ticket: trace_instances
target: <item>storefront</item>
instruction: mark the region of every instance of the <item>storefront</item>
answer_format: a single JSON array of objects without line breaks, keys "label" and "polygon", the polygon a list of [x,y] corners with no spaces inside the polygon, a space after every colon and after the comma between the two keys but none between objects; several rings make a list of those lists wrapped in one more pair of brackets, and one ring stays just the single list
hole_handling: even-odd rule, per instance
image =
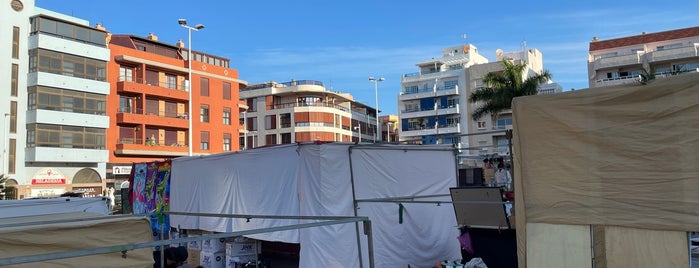
[{"label": "storefront", "polygon": [[69,187],[67,184],[68,179],[59,169],[53,168],[43,168],[34,173],[31,180],[31,185],[26,187],[24,194],[27,197],[42,198],[46,198],[59,196],[67,191]]}]

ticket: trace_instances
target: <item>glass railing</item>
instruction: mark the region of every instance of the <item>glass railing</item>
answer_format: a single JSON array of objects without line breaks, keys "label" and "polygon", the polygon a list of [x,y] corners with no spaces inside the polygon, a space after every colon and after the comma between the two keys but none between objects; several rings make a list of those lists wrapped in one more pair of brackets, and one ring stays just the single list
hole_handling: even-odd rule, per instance
[{"label": "glass railing", "polygon": [[127,76],[120,76],[118,82],[127,82],[140,84],[144,84],[152,86],[156,86],[168,89],[178,90],[185,91],[187,90],[186,83],[182,82],[182,83],[178,85],[176,80],[174,81],[170,79],[152,80],[144,82],[141,78],[135,78]]},{"label": "glass railing", "polygon": [[324,107],[337,109],[342,111],[349,112],[349,109],[345,107],[336,104],[324,103],[283,103],[281,104],[276,104],[270,105],[269,104],[268,109],[272,110],[277,109],[281,109],[297,107]]}]

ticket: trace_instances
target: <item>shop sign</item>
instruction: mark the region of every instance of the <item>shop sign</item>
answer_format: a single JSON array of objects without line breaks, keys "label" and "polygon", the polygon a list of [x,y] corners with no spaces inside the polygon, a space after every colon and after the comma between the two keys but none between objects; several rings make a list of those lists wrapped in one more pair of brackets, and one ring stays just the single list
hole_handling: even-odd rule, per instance
[{"label": "shop sign", "polygon": [[84,193],[82,197],[96,197],[100,195],[102,195],[102,187],[73,187],[72,191],[75,192],[82,192]]},{"label": "shop sign", "polygon": [[33,185],[52,184],[66,184],[66,178],[61,172],[56,169],[52,168],[44,168],[35,173],[33,177],[31,182]]},{"label": "shop sign", "polygon": [[131,172],[132,166],[113,166],[112,169],[112,174],[117,175],[129,175]]}]

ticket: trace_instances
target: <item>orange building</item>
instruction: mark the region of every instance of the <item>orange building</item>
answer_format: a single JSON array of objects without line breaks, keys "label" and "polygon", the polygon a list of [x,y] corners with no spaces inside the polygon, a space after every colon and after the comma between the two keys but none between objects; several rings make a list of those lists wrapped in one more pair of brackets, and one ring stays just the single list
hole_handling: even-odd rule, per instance
[{"label": "orange building", "polygon": [[131,35],[110,35],[109,48],[111,53],[108,65],[108,78],[111,88],[107,101],[107,113],[110,118],[110,126],[107,132],[107,148],[110,154],[107,169],[108,183],[122,180],[127,177],[132,163],[152,161],[189,155],[189,119],[192,115],[192,155],[201,155],[239,150],[238,138],[244,129],[239,122],[239,112],[248,108],[239,99],[239,89],[247,83],[238,79],[238,71],[230,68],[228,59],[192,51],[192,111],[189,111],[189,95],[187,83],[189,70],[188,51],[181,40],[175,45],[159,42],[156,36],[152,34],[145,38]]}]

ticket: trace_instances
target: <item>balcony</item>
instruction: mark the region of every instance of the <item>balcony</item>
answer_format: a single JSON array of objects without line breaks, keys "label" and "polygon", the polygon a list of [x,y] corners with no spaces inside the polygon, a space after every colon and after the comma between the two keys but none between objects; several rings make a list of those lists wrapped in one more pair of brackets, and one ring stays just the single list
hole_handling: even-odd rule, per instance
[{"label": "balcony", "polygon": [[675,60],[682,59],[699,56],[698,50],[699,48],[699,44],[696,43],[689,46],[667,49],[654,51],[647,54],[647,59],[650,63],[654,63],[658,62]]},{"label": "balcony", "polygon": [[162,81],[155,83],[143,83],[139,81],[120,78],[120,81],[117,82],[117,92],[122,93],[133,93],[144,94],[164,98],[188,101],[189,99],[188,93],[185,89],[185,85],[176,85],[176,83],[169,83],[166,81]]},{"label": "balcony", "polygon": [[451,106],[445,107],[439,107],[435,110],[436,109],[414,110],[402,110],[400,116],[405,119],[412,118],[416,118],[440,115],[455,114],[459,114],[459,103]]},{"label": "balcony", "polygon": [[428,135],[439,135],[460,133],[460,123],[456,123],[452,124],[439,125],[438,128],[432,127],[426,127],[428,126],[422,127],[410,128],[406,131],[402,131],[400,134],[401,137],[416,137]]},{"label": "balcony", "polygon": [[117,124],[143,124],[157,126],[164,126],[184,129],[188,129],[188,118],[187,114],[182,114],[161,112],[157,114],[153,113],[148,113],[144,114],[141,109],[135,109],[121,108],[116,116]]},{"label": "balcony", "polygon": [[614,78],[611,78],[599,79],[595,81],[595,87],[613,86],[625,84],[635,83],[639,82],[641,78],[640,75],[632,75],[630,76],[626,76]]},{"label": "balcony", "polygon": [[405,90],[400,93],[399,100],[402,101],[419,99],[431,97],[447,96],[454,95],[459,95],[459,88],[457,84],[453,87],[445,88],[446,87],[436,88],[436,92],[434,88],[426,88],[414,90]]},{"label": "balcony", "polygon": [[597,70],[606,68],[626,66],[641,64],[641,58],[644,52],[640,51],[634,53],[626,55],[621,55],[617,56],[600,58],[595,60],[593,66],[594,70]]},{"label": "balcony", "polygon": [[269,110],[286,109],[298,107],[323,107],[330,108],[338,110],[345,112],[351,112],[348,108],[335,104],[319,102],[317,103],[302,103],[292,102],[294,103],[289,103],[273,104],[268,106],[267,109]]},{"label": "balcony", "polygon": [[156,143],[152,141],[145,141],[139,138],[122,138],[117,140],[116,147],[114,153],[117,155],[138,155],[161,156],[188,156],[188,148],[186,144],[177,144],[177,143],[168,145]]}]

